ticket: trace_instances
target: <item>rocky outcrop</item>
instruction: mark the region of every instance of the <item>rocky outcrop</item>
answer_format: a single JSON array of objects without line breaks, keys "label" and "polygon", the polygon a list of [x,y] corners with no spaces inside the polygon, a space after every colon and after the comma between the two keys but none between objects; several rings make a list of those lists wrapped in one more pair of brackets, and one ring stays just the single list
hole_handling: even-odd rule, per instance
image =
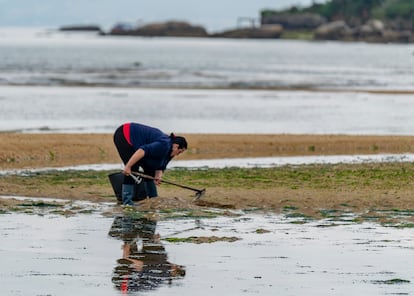
[{"label": "rocky outcrop", "polygon": [[163,23],[154,23],[139,27],[134,28],[127,24],[118,24],[111,29],[109,35],[119,35],[142,36],[146,36],[153,37],[158,36],[181,37],[212,37],[235,38],[255,38],[259,39],[272,38],[279,38],[283,31],[283,27],[280,25],[263,25],[259,27],[243,28],[235,29],[213,34],[208,34],[206,30],[203,27],[191,25],[185,22],[170,21]]},{"label": "rocky outcrop", "polygon": [[102,32],[100,26],[94,25],[71,25],[69,26],[63,26],[59,28],[59,31],[83,31],[98,32]]},{"label": "rocky outcrop", "polygon": [[173,21],[162,23],[154,23],[143,26],[142,27],[134,28],[123,26],[116,26],[110,31],[109,35],[123,35],[146,36],[153,36],[176,37],[206,37],[209,35],[204,28],[200,26],[191,25],[185,22]]},{"label": "rocky outcrop", "polygon": [[243,28],[225,31],[223,32],[210,35],[211,37],[232,38],[241,38],[264,39],[270,39],[279,38],[283,32],[283,27],[279,25],[262,25],[261,27]]},{"label": "rocky outcrop", "polygon": [[331,40],[354,41],[362,41],[376,43],[407,43],[414,42],[414,37],[411,31],[407,30],[403,31],[399,31],[388,29],[382,21],[378,20],[369,20],[368,22],[360,26],[352,28],[347,25],[344,21],[336,21],[322,25],[315,30],[314,38],[318,40]]},{"label": "rocky outcrop", "polygon": [[409,43],[414,42],[414,35],[411,29],[412,23],[398,18],[384,22],[377,19],[371,19],[361,25],[361,21],[348,22],[344,20],[339,20],[328,22],[320,15],[312,13],[303,13],[275,12],[273,13],[267,12],[262,14],[261,24],[268,24],[281,25],[285,31],[306,31],[313,35],[315,40],[330,40],[353,41],[359,41],[381,43]]},{"label": "rocky outcrop", "polygon": [[405,43],[414,42],[412,32],[408,30],[395,30],[387,28],[383,22],[379,20],[370,20],[365,24],[356,29],[354,34],[355,40],[361,40],[369,42],[374,42],[397,43]]},{"label": "rocky outcrop", "polygon": [[320,26],[316,29],[314,33],[315,33],[314,38],[318,40],[342,40],[347,38],[352,35],[352,31],[350,27],[344,22],[346,21],[336,21],[330,23],[324,24]]},{"label": "rocky outcrop", "polygon": [[[185,22],[177,21],[171,21],[163,23],[154,23],[139,27],[134,27],[128,24],[119,24],[113,27],[109,35],[147,36],[152,37],[160,36],[171,37],[200,37],[233,38],[270,39],[281,38],[284,31],[295,30],[304,30],[310,34],[316,40],[360,41],[382,43],[409,43],[414,42],[414,37],[412,31],[408,30],[396,30],[379,20],[369,20],[365,24],[356,26],[351,26],[343,20],[339,20],[329,23],[313,14],[292,14],[280,15],[266,16],[261,23],[272,22],[279,22],[281,23],[263,24],[259,27],[246,27],[210,34],[201,26],[195,26]],[[322,24],[315,29],[312,28],[318,24]],[[283,23],[287,28],[282,25]]]},{"label": "rocky outcrop", "polygon": [[381,38],[380,37],[380,41],[375,41],[378,42],[397,43],[413,43],[414,41],[414,36],[412,32],[408,30],[403,31],[399,31],[387,30],[385,31],[384,31]]},{"label": "rocky outcrop", "polygon": [[264,25],[273,24],[277,24],[282,25],[284,29],[288,30],[307,29],[315,29],[320,26],[326,23],[326,19],[318,14],[306,13],[300,13],[296,14],[280,14],[266,15],[261,18],[261,24]]}]

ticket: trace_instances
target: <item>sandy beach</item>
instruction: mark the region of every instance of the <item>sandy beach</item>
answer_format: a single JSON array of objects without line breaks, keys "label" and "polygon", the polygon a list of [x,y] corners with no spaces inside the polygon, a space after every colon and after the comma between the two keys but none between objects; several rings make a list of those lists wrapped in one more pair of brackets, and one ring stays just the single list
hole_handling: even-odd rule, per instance
[{"label": "sandy beach", "polygon": [[[179,159],[209,159],[277,156],[331,155],[346,155],[388,153],[414,153],[414,136],[360,136],[338,135],[289,135],[283,134],[279,135],[241,134],[184,134],[190,144],[187,152],[179,156]],[[87,164],[120,163],[119,157],[113,143],[112,134],[38,134],[0,133],[0,165],[1,169],[29,169],[47,167],[57,167]]]}]

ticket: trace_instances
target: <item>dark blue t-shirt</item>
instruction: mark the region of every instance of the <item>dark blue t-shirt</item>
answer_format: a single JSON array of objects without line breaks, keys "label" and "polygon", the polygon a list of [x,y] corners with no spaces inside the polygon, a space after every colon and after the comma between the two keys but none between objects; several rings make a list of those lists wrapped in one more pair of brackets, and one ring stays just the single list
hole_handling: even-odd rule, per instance
[{"label": "dark blue t-shirt", "polygon": [[137,163],[145,169],[143,170],[165,170],[167,165],[170,160],[170,155],[172,148],[172,142],[170,137],[158,129],[148,126],[141,124],[135,123],[131,123],[130,128],[130,136],[131,142],[135,151],[141,148],[146,152],[144,158]]}]

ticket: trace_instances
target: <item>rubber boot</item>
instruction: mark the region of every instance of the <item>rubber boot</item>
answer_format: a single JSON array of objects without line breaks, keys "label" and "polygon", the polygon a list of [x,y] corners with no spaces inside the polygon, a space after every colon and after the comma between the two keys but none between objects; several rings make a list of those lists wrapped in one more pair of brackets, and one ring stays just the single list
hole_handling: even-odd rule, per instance
[{"label": "rubber boot", "polygon": [[122,184],[122,203],[125,205],[133,205],[133,201],[132,201],[134,194],[134,185],[132,184]]},{"label": "rubber boot", "polygon": [[154,198],[158,196],[157,189],[155,184],[154,181],[151,180],[151,181],[144,182],[145,189],[148,197],[150,198]]}]

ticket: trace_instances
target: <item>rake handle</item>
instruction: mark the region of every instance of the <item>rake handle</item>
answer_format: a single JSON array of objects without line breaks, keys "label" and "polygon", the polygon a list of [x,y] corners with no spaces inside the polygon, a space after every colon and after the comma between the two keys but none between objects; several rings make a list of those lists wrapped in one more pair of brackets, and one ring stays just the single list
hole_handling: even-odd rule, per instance
[{"label": "rake handle", "polygon": [[[183,188],[195,191],[199,193],[201,193],[203,190],[198,189],[183,185],[169,181],[165,180],[162,179],[161,182],[168,184],[177,186]],[[132,174],[145,178],[153,180],[156,180],[156,178],[152,176],[137,172],[131,172]]]}]

